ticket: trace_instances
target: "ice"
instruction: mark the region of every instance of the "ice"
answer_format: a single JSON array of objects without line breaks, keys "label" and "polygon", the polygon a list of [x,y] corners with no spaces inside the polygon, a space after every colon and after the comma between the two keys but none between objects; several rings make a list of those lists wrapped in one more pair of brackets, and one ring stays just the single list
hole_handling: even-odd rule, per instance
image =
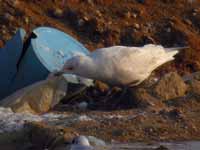
[{"label": "ice", "polygon": [[0,107],[0,133],[9,132],[17,131],[18,130],[23,129],[25,123],[28,122],[46,122],[58,120],[66,117],[66,115],[60,114],[49,113],[39,116],[40,115],[35,115],[28,113],[15,113],[9,108]]},{"label": "ice", "polygon": [[10,132],[19,130],[23,128],[25,122],[30,121],[35,121],[37,122],[42,121],[42,118],[36,115],[34,115],[26,113],[15,113],[9,108],[0,107],[0,133],[6,132]]}]

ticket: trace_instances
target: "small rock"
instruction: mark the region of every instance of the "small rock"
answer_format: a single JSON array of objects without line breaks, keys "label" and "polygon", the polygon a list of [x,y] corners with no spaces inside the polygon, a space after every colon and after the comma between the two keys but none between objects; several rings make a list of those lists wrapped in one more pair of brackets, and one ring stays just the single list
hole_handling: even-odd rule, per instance
[{"label": "small rock", "polygon": [[86,16],[83,17],[84,21],[89,21],[89,18]]},{"label": "small rock", "polygon": [[0,32],[2,32],[2,34],[6,34],[8,32],[4,29]]},{"label": "small rock", "polygon": [[160,98],[163,100],[167,100],[176,98],[184,96],[186,92],[187,88],[187,86],[182,79],[177,73],[173,72],[171,73],[170,73],[164,76],[164,77],[160,79],[153,90],[154,90],[153,92]]},{"label": "small rock", "polygon": [[102,13],[98,10],[96,10],[96,12],[98,16],[98,17],[102,17]]},{"label": "small rock", "polygon": [[188,19],[186,19],[183,21],[189,25],[192,25],[192,21]]},{"label": "small rock", "polygon": [[98,87],[96,88],[102,92],[105,92],[109,90],[109,86],[106,84],[100,81],[95,81],[95,87]]},{"label": "small rock", "polygon": [[166,29],[166,32],[170,33],[171,32],[171,28],[170,27]]},{"label": "small rock", "polygon": [[154,150],[170,150],[168,148],[162,145],[157,148]]},{"label": "small rock", "polygon": [[93,3],[94,5],[93,0],[87,0],[88,4],[93,5]]},{"label": "small rock", "polygon": [[[196,8],[192,11],[195,12],[200,12],[200,9],[198,8]],[[190,1],[194,1],[196,0],[192,0]]]},{"label": "small rock", "polygon": [[146,1],[144,0],[137,0],[138,3],[142,3],[142,4]]},{"label": "small rock", "polygon": [[139,29],[140,29],[140,25],[136,23],[134,24],[134,28]]},{"label": "small rock", "polygon": [[190,92],[196,95],[200,95],[200,81],[196,80],[192,80],[190,84],[191,90],[190,88]]},{"label": "small rock", "polygon": [[183,114],[180,110],[176,109],[174,109],[168,112],[168,116],[173,119],[179,119],[183,118]]},{"label": "small rock", "polygon": [[87,137],[90,143],[94,146],[106,146],[106,143],[104,141],[93,136],[89,136]]},{"label": "small rock", "polygon": [[133,98],[137,106],[140,107],[155,106],[155,103],[160,101],[158,101],[158,100],[149,94],[146,90],[142,88],[137,88],[139,89],[134,89],[132,90]]},{"label": "small rock", "polygon": [[195,12],[193,12],[192,15],[195,16],[198,14]]},{"label": "small rock", "polygon": [[88,107],[88,103],[84,101],[84,102],[79,103],[77,106],[80,110],[86,110]]},{"label": "small rock", "polygon": [[132,14],[134,18],[137,18],[138,15],[135,13]]},{"label": "small rock", "polygon": [[200,82],[200,71],[196,72],[195,72],[188,75],[183,76],[183,80],[186,82],[190,82],[195,79],[195,80],[199,80]]},{"label": "small rock", "polygon": [[126,13],[126,17],[129,18],[131,17],[131,13],[129,11]]},{"label": "small rock", "polygon": [[44,149],[48,147],[48,149],[52,149],[52,147],[53,147],[58,144],[58,145],[63,143],[67,140],[72,138],[73,137],[75,132],[71,129],[60,127],[56,127],[47,125],[43,123],[30,123],[32,122],[25,124],[26,133],[26,137],[27,137],[29,142],[30,142],[34,145],[39,149]]},{"label": "small rock", "polygon": [[197,0],[187,0],[188,2],[192,4],[192,3],[196,1]]},{"label": "small rock", "polygon": [[27,25],[28,23],[29,25],[30,21],[29,17],[25,17],[25,19],[24,20]]},{"label": "small rock", "polygon": [[160,111],[159,114],[169,118],[175,120],[180,119],[182,119],[186,116],[184,116],[182,111],[178,109],[175,109],[169,110],[164,109]]},{"label": "small rock", "polygon": [[78,19],[77,24],[78,27],[82,27],[84,25],[85,21],[82,19]]},{"label": "small rock", "polygon": [[61,18],[63,15],[63,10],[58,8],[57,8],[53,11],[53,15],[58,18]]},{"label": "small rock", "polygon": [[14,19],[14,18],[11,14],[7,13],[4,14],[4,19],[7,21],[13,21]]}]

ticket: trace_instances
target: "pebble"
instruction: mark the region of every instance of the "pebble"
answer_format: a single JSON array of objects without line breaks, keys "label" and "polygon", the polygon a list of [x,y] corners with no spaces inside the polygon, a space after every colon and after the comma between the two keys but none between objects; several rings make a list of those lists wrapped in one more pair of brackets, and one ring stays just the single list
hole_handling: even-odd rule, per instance
[{"label": "pebble", "polygon": [[189,25],[192,25],[192,23],[189,19],[186,19],[183,21]]},{"label": "pebble", "polygon": [[154,150],[170,150],[168,148],[162,145],[157,148]]},{"label": "pebble", "polygon": [[131,13],[128,11],[126,14],[127,19],[128,18],[131,18]]},{"label": "pebble", "polygon": [[89,18],[86,16],[85,16],[82,18],[86,21],[89,21]]},{"label": "pebble", "polygon": [[170,27],[165,30],[169,33],[171,32],[171,28]]},{"label": "pebble", "polygon": [[195,16],[198,14],[195,12],[193,12],[192,15]]},{"label": "pebble", "polygon": [[93,3],[94,5],[93,0],[87,0],[87,2],[91,5],[93,5]]},{"label": "pebble", "polygon": [[102,13],[98,10],[96,10],[97,15],[100,17],[102,17]]},{"label": "pebble", "polygon": [[200,12],[200,8],[197,8],[192,11],[194,12]]},{"label": "pebble", "polygon": [[88,103],[84,101],[80,103],[76,106],[81,110],[86,110],[88,107]]},{"label": "pebble", "polygon": [[87,137],[90,143],[94,146],[106,146],[106,145],[105,141],[104,141],[93,136],[89,136]]},{"label": "pebble", "polygon": [[7,33],[5,29],[4,28],[1,32],[3,33],[1,34],[6,34]]},{"label": "pebble", "polygon": [[29,25],[30,21],[29,17],[25,17],[24,20],[27,25],[28,23]]},{"label": "pebble", "polygon": [[14,18],[11,14],[7,13],[4,14],[4,19],[8,21],[13,21],[14,19]]},{"label": "pebble", "polygon": [[63,15],[63,10],[58,8],[57,8],[53,11],[53,15],[58,18],[62,17]]},{"label": "pebble", "polygon": [[85,21],[83,19],[79,19],[77,22],[77,26],[80,27],[84,25]]},{"label": "pebble", "polygon": [[144,0],[137,0],[138,3],[142,3],[142,4],[146,1]]},{"label": "pebble", "polygon": [[140,25],[136,23],[135,22],[134,26],[136,29],[140,29]]},{"label": "pebble", "polygon": [[132,14],[134,18],[137,18],[137,14],[135,13]]}]

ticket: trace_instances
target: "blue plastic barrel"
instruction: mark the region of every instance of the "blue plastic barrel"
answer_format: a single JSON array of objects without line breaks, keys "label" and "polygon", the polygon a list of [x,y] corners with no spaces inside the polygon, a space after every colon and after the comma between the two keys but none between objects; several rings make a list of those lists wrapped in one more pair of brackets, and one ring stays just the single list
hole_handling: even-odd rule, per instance
[{"label": "blue plastic barrel", "polygon": [[11,89],[13,79],[14,79],[17,72],[17,65],[16,65],[20,58],[22,52],[24,39],[26,33],[25,32],[21,27],[12,38],[6,43],[4,47],[0,49],[0,99],[2,99],[10,94],[10,87]]},{"label": "blue plastic barrel", "polygon": [[[52,72],[56,70],[60,70],[63,66],[65,61],[71,57],[78,54],[83,54],[81,55],[89,54],[89,51],[81,44],[76,40],[70,36],[63,32],[53,28],[47,27],[40,27],[36,29],[32,32],[36,35],[36,38],[31,39],[31,43],[23,57],[19,65],[18,71],[15,79],[13,83],[13,88],[12,86],[11,91],[15,91],[31,84],[38,81],[42,80],[46,78],[50,72]],[[78,83],[79,79],[74,75],[66,74],[65,77],[68,81],[74,83]]]}]

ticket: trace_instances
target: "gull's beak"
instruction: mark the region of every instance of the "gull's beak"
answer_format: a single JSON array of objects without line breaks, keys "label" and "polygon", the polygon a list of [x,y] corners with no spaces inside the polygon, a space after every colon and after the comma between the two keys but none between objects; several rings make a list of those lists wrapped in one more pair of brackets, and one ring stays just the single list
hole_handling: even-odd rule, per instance
[{"label": "gull's beak", "polygon": [[60,76],[66,72],[63,71],[58,71],[54,73],[54,76]]},{"label": "gull's beak", "polygon": [[56,76],[60,76],[68,72],[71,72],[73,69],[73,67],[71,67],[65,68],[67,67],[63,68],[62,70],[53,72],[53,75]]}]

